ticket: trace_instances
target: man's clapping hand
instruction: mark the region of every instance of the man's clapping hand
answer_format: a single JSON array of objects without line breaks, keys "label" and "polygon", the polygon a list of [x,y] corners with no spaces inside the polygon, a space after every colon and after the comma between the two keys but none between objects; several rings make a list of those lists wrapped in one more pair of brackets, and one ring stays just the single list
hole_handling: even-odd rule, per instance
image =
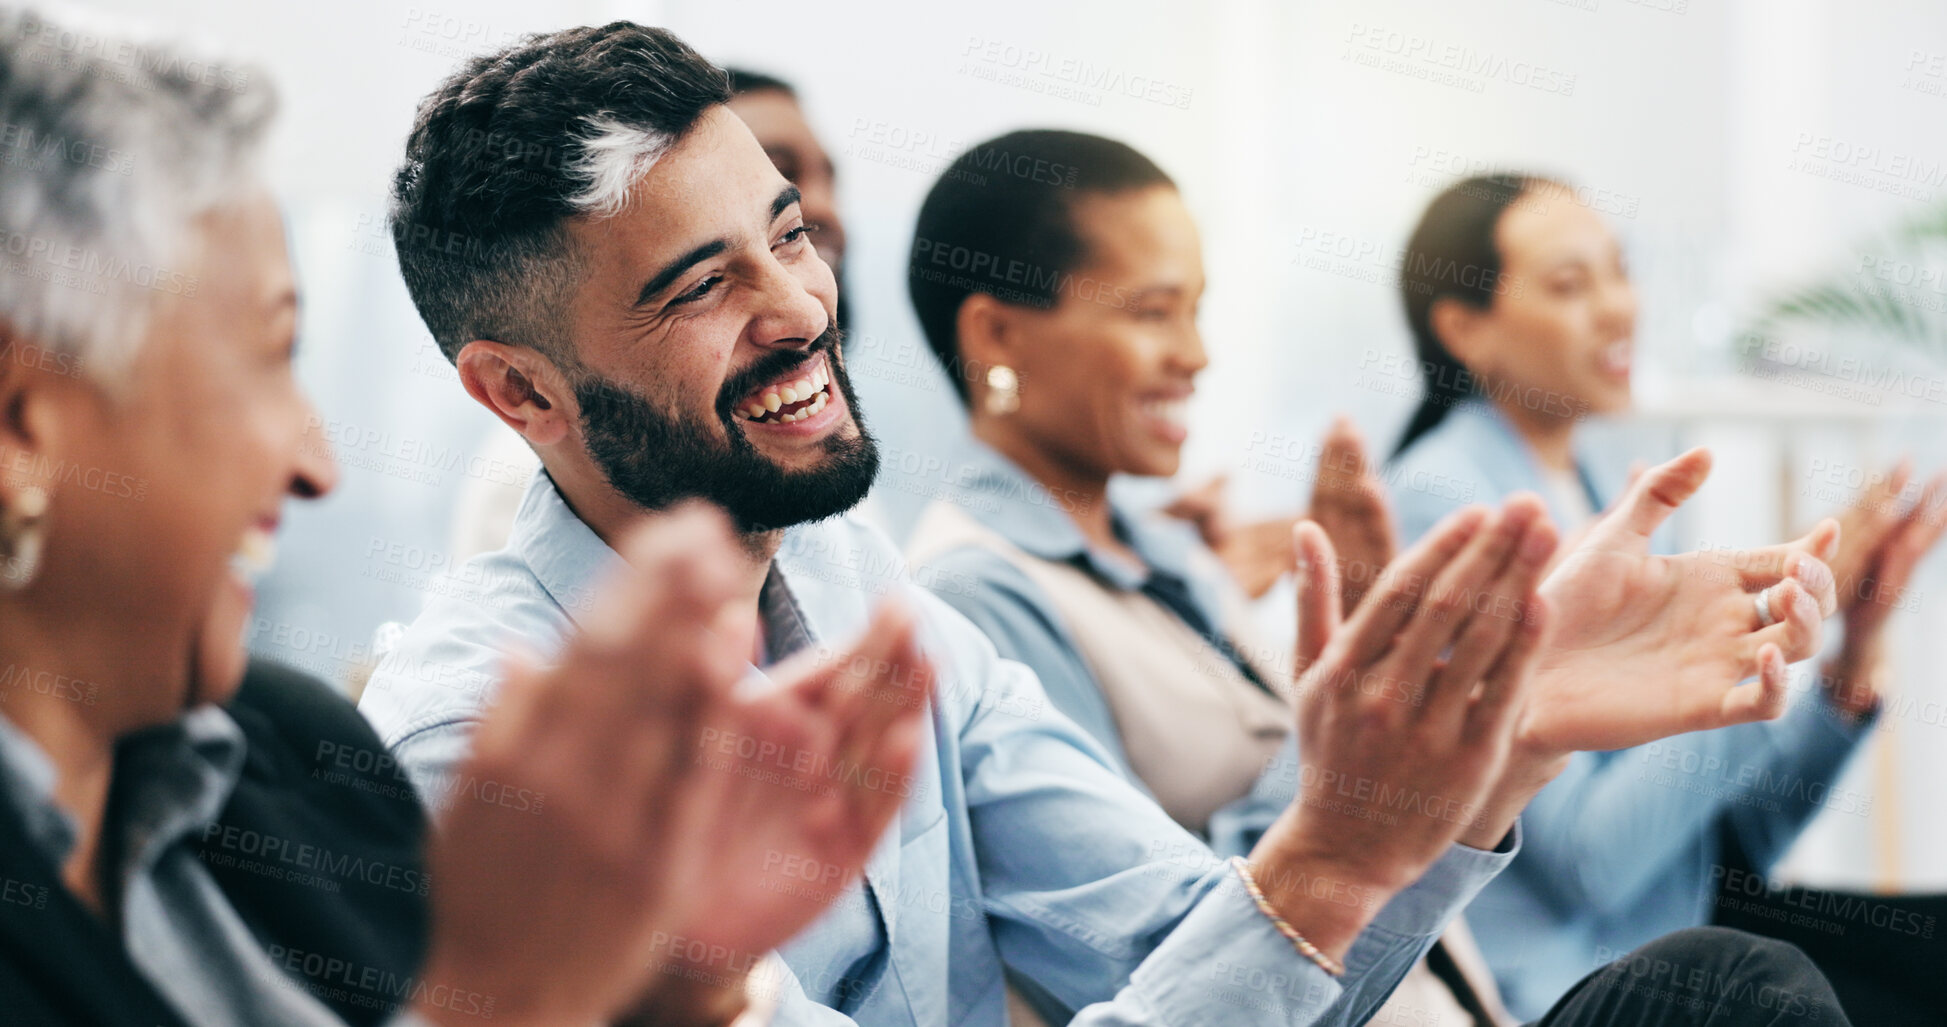
[{"label": "man's clapping hand", "polygon": [[[649,991],[666,997],[657,1007],[695,1024],[725,1021],[740,1008],[747,960],[725,967],[689,967],[703,983],[668,984],[663,977],[690,955],[667,950],[674,936],[704,940],[703,950],[759,954],[796,934],[855,876],[900,805],[896,793],[842,784],[807,792],[803,778],[766,775],[746,759],[711,759],[709,742],[732,732],[767,752],[788,751],[823,771],[842,761],[874,780],[905,779],[919,749],[929,677],[914,645],[911,615],[888,609],[844,660],[802,670],[775,689],[742,690],[754,626],[732,613],[741,554],[722,515],[693,505],[649,520],[616,545],[630,567],[606,588],[552,667],[512,666],[459,774],[546,796],[540,813],[457,798],[437,828],[431,857],[434,923],[425,979],[432,986],[462,987],[493,997],[495,1022],[549,1025],[604,1022]],[[814,861],[829,869],[831,888],[811,894],[760,888],[764,868],[785,858]],[[414,1010],[433,1022],[447,1022],[452,1012],[424,1002]]]}]

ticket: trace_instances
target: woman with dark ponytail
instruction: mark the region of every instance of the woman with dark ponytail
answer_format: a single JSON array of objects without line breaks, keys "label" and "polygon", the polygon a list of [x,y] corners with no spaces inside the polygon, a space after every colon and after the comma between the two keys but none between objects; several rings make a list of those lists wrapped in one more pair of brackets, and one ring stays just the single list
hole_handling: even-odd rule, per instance
[{"label": "woman with dark ponytail", "polygon": [[[1508,872],[1489,884],[1467,913],[1512,1013],[1537,1017],[1607,951],[1625,951],[1653,937],[1709,921],[1716,879],[1734,854],[1768,872],[1820,807],[1809,796],[1825,795],[1869,729],[1878,705],[1869,682],[1886,604],[1860,600],[1849,579],[1906,575],[1940,530],[1920,513],[1939,504],[1920,502],[1901,514],[1897,497],[1870,497],[1844,519],[1840,553],[1831,560],[1847,622],[1845,650],[1825,662],[1823,701],[1799,703],[1779,720],[1686,735],[1636,751],[1579,753],[1524,814],[1527,842]],[[1575,536],[1622,492],[1626,469],[1577,443],[1584,418],[1627,409],[1637,302],[1617,239],[1604,222],[1559,181],[1506,172],[1462,180],[1433,199],[1410,237],[1401,267],[1401,295],[1423,378],[1423,397],[1396,449],[1387,477],[1403,541],[1415,540],[1449,510],[1529,490],[1541,494],[1564,537]]]},{"label": "woman with dark ponytail", "polygon": [[1465,367],[1440,340],[1431,323],[1431,312],[1438,299],[1450,298],[1476,308],[1489,307],[1501,277],[1501,256],[1495,244],[1495,229],[1503,213],[1533,185],[1553,184],[1517,175],[1499,174],[1466,180],[1434,199],[1409,241],[1401,273],[1402,298],[1426,389],[1396,448],[1395,457],[1442,423],[1449,411],[1471,395],[1471,379]]},{"label": "woman with dark ponytail", "polygon": [[1526,488],[1541,492],[1562,531],[1571,536],[1622,490],[1612,462],[1590,459],[1576,447],[1575,430],[1588,415],[1618,413],[1628,407],[1636,301],[1616,238],[1593,212],[1573,201],[1570,188],[1542,177],[1504,173],[1461,180],[1433,199],[1408,241],[1401,269],[1401,296],[1424,386],[1421,400],[1394,453],[1394,490],[1403,538],[1416,538],[1447,512],[1466,503]]}]

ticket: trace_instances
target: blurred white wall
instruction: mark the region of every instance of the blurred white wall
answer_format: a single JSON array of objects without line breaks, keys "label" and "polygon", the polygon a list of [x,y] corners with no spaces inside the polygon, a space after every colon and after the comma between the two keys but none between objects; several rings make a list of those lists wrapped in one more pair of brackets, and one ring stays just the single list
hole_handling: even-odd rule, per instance
[{"label": "blurred white wall", "polygon": [[[1795,0],[1414,0],[994,1],[977,5],[567,0],[543,7],[500,0],[272,6],[246,0],[117,0],[96,5],[217,38],[269,67],[286,95],[271,168],[289,209],[306,299],[304,371],[347,466],[343,490],[314,508],[296,510],[251,643],[337,679],[359,662],[379,621],[411,618],[425,590],[466,586],[444,574],[451,503],[464,485],[509,474],[501,464],[466,461],[491,425],[463,396],[405,300],[381,225],[384,189],[416,102],[461,57],[530,31],[622,16],[669,25],[715,59],[772,71],[795,82],[839,168],[849,234],[855,375],[891,459],[879,495],[895,526],[907,523],[943,471],[925,462],[961,420],[906,307],[902,263],[917,206],[933,175],[967,144],[1016,126],[1070,126],[1120,137],[1150,154],[1178,179],[1203,228],[1211,282],[1203,322],[1214,360],[1197,399],[1185,480],[1228,470],[1241,505],[1265,511],[1302,503],[1302,485],[1240,468],[1255,437],[1316,437],[1332,412],[1353,413],[1376,446],[1389,447],[1412,401],[1412,381],[1376,388],[1362,370],[1409,351],[1390,266],[1422,204],[1454,179],[1487,168],[1519,167],[1566,177],[1625,237],[1644,304],[1637,358],[1642,417],[1609,429],[1620,444],[1650,458],[1702,439],[1719,447],[1719,473],[1680,526],[1685,544],[1771,541],[1844,498],[1810,488],[1814,468],[1861,468],[1905,449],[1947,463],[1938,405],[1840,400],[1808,389],[1762,390],[1735,376],[1734,331],[1759,301],[1805,273],[1858,266],[1860,239],[1946,198],[1947,6],[1927,0],[1843,4]],[[1941,682],[1947,576],[1935,560],[1903,625],[1898,655],[1910,700],[1848,784],[1876,797],[1869,816],[1826,816],[1795,858],[1795,872],[1822,880],[1947,888],[1947,820],[1926,783],[1947,774]]]}]

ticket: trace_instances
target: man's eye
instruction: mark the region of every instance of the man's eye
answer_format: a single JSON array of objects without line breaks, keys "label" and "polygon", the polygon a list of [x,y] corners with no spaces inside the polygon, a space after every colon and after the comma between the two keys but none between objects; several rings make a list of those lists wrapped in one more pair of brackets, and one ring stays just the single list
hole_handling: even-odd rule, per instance
[{"label": "man's eye", "polygon": [[721,276],[715,275],[706,278],[691,289],[671,299],[671,305],[683,304],[699,300],[711,292],[717,283],[721,281]]},{"label": "man's eye", "polygon": [[788,245],[807,238],[811,230],[811,225],[802,225],[787,232],[780,241],[780,245]]}]

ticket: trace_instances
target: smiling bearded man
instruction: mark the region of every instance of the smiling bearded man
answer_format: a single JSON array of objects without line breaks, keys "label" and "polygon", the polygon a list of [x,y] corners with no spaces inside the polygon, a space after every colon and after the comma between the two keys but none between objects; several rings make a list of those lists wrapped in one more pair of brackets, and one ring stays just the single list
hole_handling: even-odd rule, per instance
[{"label": "smiling bearded man", "polygon": [[[739,531],[748,534],[832,516],[854,507],[869,490],[880,462],[875,442],[864,426],[842,357],[838,329],[834,326],[803,350],[769,353],[730,378],[719,391],[715,414],[721,438],[701,425],[657,408],[650,399],[618,382],[592,377],[575,383],[574,392],[581,411],[580,426],[589,451],[612,487],[645,509],[662,509],[684,498],[703,498],[728,510]],[[760,441],[773,432],[811,439],[830,459],[821,465],[797,470],[781,466],[765,455]],[[849,412],[851,431],[842,427]]]},{"label": "smiling bearded man", "polygon": [[[504,548],[468,565],[479,594],[434,596],[368,684],[360,705],[431,803],[486,787],[457,772],[509,666],[552,657],[575,627],[610,617],[588,598],[642,512],[693,496],[723,504],[745,532],[732,597],[689,615],[750,661],[747,693],[787,714],[844,698],[834,647],[861,634],[874,644],[916,622],[923,650],[884,644],[912,674],[912,703],[934,682],[912,776],[872,777],[856,758],[706,731],[693,758],[711,766],[759,751],[756,773],[804,796],[896,794],[902,809],[857,882],[796,837],[747,819],[738,840],[768,855],[687,895],[700,914],[669,934],[657,962],[689,999],[658,1022],[719,1022],[735,1011],[768,942],[763,926],[831,908],[780,952],[790,973],[755,983],[776,989],[781,1022],[1003,1025],[1007,979],[1018,981],[1086,1024],[1315,1024],[1364,1022],[1450,919],[1519,849],[1514,818],[1567,744],[1591,738],[1620,745],[1767,715],[1783,692],[1782,659],[1815,647],[1817,604],[1786,570],[1818,560],[1783,548],[1741,562],[1790,621],[1759,629],[1743,585],[1656,562],[1619,540],[1575,598],[1628,637],[1571,638],[1539,714],[1524,718],[1543,620],[1471,613],[1531,609],[1555,536],[1530,499],[1457,517],[1397,563],[1343,629],[1314,619],[1307,637],[1323,647],[1300,682],[1301,793],[1266,830],[1248,863],[1225,864],[1118,773],[1103,750],[1049,705],[1038,681],[938,599],[910,584],[889,541],[839,513],[866,492],[876,463],[835,344],[836,281],[809,241],[799,196],[730,108],[726,76],[669,33],[620,22],[542,35],[467,62],[422,103],[394,188],[393,228],[402,271],[419,312],[471,396],[522,436],[542,459]],[[1748,989],[1796,986],[1803,956],[1727,932],[1641,957],[1698,967]],[[1626,524],[1659,519],[1702,478],[1693,461],[1651,471],[1621,512]],[[1404,812],[1319,791],[1355,779],[1450,801]],[[597,753],[624,783],[652,770],[656,756],[622,743]],[[1620,666],[1661,689],[1655,702],[1622,695],[1590,670]],[[820,819],[824,839],[865,833],[849,802]],[[1424,702],[1399,704],[1343,681],[1394,680]],[[1311,594],[1326,594],[1328,557],[1312,561]],[[602,795],[548,795],[548,803],[601,802]]]}]

